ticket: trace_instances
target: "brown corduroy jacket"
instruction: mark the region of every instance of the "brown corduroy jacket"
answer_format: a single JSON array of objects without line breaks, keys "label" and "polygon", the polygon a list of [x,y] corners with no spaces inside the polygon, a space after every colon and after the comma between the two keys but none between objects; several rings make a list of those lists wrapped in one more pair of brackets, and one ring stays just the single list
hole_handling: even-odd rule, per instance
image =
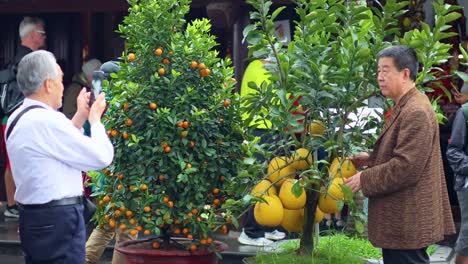
[{"label": "brown corduroy jacket", "polygon": [[442,162],[439,140],[439,128],[435,114],[427,97],[414,88],[405,94],[394,108],[391,115],[384,126],[375,144],[370,157],[370,167],[361,173],[361,183],[363,194],[369,198],[368,219],[369,239],[374,246],[389,249],[420,249],[443,239],[445,235],[455,233],[455,229],[450,208]]}]

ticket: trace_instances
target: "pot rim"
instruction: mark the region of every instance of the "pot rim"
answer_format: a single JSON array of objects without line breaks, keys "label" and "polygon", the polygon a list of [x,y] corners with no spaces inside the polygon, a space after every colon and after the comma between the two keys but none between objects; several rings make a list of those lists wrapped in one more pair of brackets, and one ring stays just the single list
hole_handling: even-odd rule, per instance
[{"label": "pot rim", "polygon": [[[214,252],[206,249],[193,251],[185,250],[174,250],[152,249],[129,249],[128,246],[136,244],[145,243],[150,242],[154,240],[154,238],[148,238],[144,239],[140,239],[123,241],[115,245],[115,249],[119,252],[125,254],[136,254],[150,256],[156,255],[159,256],[199,256],[211,254],[216,252]],[[216,240],[213,241],[218,252],[224,251],[229,247],[226,243]],[[171,240],[180,241],[192,241],[185,238],[171,238]]]}]

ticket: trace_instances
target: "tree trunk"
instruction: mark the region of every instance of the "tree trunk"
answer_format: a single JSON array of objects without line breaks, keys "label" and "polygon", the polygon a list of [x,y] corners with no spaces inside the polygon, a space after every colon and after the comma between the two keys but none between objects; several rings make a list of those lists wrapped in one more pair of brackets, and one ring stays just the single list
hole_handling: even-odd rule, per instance
[{"label": "tree trunk", "polygon": [[313,251],[314,247],[314,238],[315,216],[315,212],[317,207],[319,195],[318,191],[314,191],[315,188],[310,188],[312,189],[307,188],[306,193],[307,198],[306,203],[304,210],[304,220],[302,236],[300,242],[300,246],[298,250],[298,255],[311,255]]}]

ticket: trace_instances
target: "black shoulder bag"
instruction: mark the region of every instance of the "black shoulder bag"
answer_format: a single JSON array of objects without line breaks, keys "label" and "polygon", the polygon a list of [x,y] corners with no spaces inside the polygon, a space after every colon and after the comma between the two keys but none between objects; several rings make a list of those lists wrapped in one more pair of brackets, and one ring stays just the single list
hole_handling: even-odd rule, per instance
[{"label": "black shoulder bag", "polygon": [[[83,203],[84,209],[83,214],[84,220],[86,224],[90,221],[94,214],[96,210],[96,206],[94,204],[91,200],[84,196]],[[44,107],[37,105],[31,105],[22,110],[15,118],[11,123],[6,132],[6,139],[9,139],[8,138],[18,121],[24,114],[30,110],[37,108],[44,108]]]}]

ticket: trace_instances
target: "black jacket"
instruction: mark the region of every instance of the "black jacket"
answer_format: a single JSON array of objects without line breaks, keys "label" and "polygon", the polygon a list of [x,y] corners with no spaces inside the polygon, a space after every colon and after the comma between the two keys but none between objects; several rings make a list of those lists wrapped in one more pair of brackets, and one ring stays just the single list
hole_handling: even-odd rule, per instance
[{"label": "black jacket", "polygon": [[17,67],[19,63],[22,58],[26,55],[32,52],[33,50],[25,46],[21,45],[19,45],[17,49],[16,55],[15,56],[13,62]]},{"label": "black jacket", "polygon": [[465,179],[468,175],[468,154],[467,130],[467,126],[463,111],[463,107],[459,107],[461,108],[457,110],[455,118],[452,125],[452,130],[449,144],[448,144],[446,156],[450,166],[453,171],[455,176],[454,187],[455,191],[459,191],[463,189],[465,184]]}]

